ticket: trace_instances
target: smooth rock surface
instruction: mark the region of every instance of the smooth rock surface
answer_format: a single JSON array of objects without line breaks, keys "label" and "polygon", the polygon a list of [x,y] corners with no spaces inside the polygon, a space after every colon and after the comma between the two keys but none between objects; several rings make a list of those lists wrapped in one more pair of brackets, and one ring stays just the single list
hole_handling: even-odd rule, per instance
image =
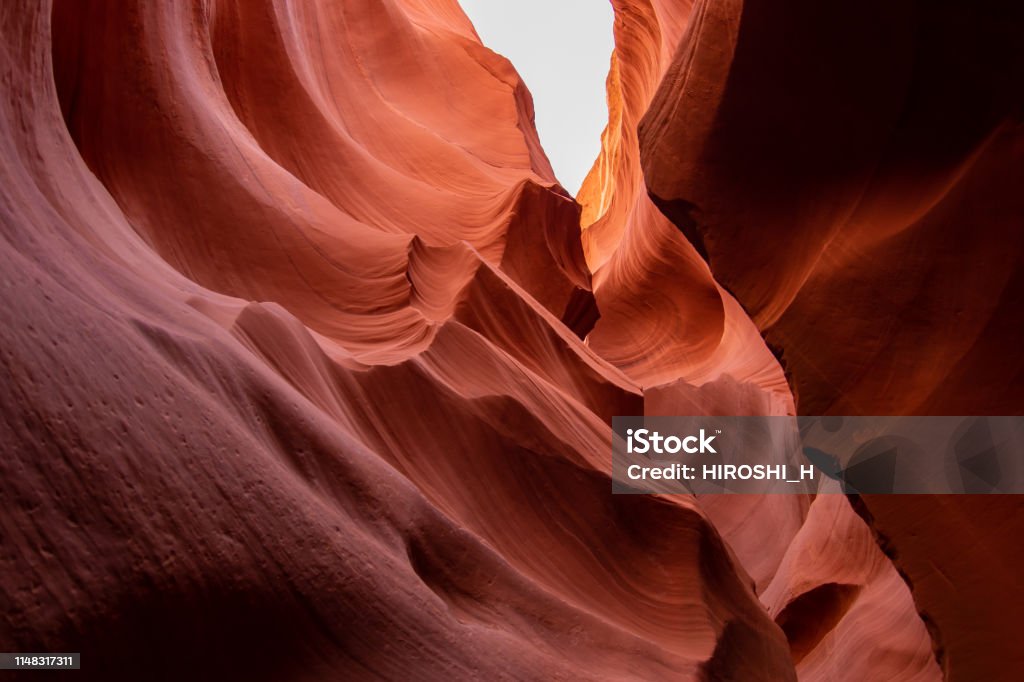
[{"label": "smooth rock surface", "polygon": [[[885,411],[1018,411],[1020,242],[1019,212],[1020,110],[998,80],[962,78],[988,97],[962,115],[930,116],[936,72],[918,76],[904,33],[921,18],[899,2],[860,9],[888,52],[854,55],[829,35],[862,25],[798,2],[781,19],[746,3],[615,0],[617,45],[608,87],[611,116],[595,166],[575,203],[557,183],[534,131],[531,96],[509,63],[483,46],[455,0],[211,0],[206,3],[65,1],[0,4],[0,266],[0,446],[0,650],[82,652],[85,679],[323,679],[864,680],[1009,679],[1020,656],[1013,640],[1022,511],[1016,498],[965,499],[612,496],[609,420],[627,414],[783,414],[864,409],[883,383]],[[836,59],[867,98],[841,136],[826,119],[839,94],[806,71],[785,76],[808,92],[773,114],[797,114],[768,147],[810,136],[795,156],[737,170],[737,146],[766,123],[743,104],[764,94],[754,68],[784,19],[792,42],[778,59]],[[881,80],[856,59],[900,65]],[[937,150],[911,132],[950,132]],[[949,274],[966,258],[985,261],[958,279]],[[943,37],[942,13],[921,31]],[[995,38],[983,50],[986,60],[1004,55]]]}]

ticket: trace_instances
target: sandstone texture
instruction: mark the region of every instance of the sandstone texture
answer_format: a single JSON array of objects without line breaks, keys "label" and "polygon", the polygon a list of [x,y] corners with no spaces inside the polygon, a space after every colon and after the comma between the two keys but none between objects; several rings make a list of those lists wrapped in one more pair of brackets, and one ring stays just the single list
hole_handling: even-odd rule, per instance
[{"label": "sandstone texture", "polygon": [[1024,504],[1019,497],[612,496],[609,423],[614,415],[1020,414],[1024,229],[1020,11],[1007,3],[858,3],[614,0],[616,49],[608,79],[609,120],[599,158],[575,201],[559,184],[534,131],[532,97],[510,63],[484,46],[455,0],[208,0],[204,2],[30,0],[0,4],[0,286],[0,651],[82,651],[84,680],[1018,680],[1024,667],[1014,628],[1023,598]]}]

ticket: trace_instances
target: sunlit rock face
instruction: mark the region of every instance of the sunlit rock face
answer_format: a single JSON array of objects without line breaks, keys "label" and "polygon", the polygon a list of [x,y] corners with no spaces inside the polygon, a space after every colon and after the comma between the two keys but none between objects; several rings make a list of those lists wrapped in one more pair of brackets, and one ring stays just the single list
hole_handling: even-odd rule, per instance
[{"label": "sunlit rock face", "polygon": [[727,378],[768,391],[773,411],[784,414],[793,410],[783,372],[745,313],[714,281],[704,261],[690,243],[648,198],[640,166],[637,127],[691,20],[691,5],[687,2],[616,0],[615,49],[607,85],[610,121],[602,137],[602,152],[577,196],[582,206],[583,248],[594,277],[594,291],[602,316],[587,340],[590,347],[646,387],[681,380],[699,385]]},{"label": "sunlit rock face", "polygon": [[[647,414],[719,413],[724,414],[785,413],[794,409],[789,388],[776,361],[742,307],[713,280],[700,246],[652,202],[641,170],[638,126],[667,72],[678,67],[679,55],[701,37],[705,21],[718,21],[710,4],[617,2],[616,49],[608,82],[610,121],[602,140],[602,152],[578,197],[583,207],[583,243],[602,316],[588,338],[589,345],[645,386]],[[809,508],[785,499],[704,499],[700,501],[753,577],[767,607],[786,632],[801,676],[810,679],[935,679],[939,674],[929,637],[899,576],[874,545],[869,530],[845,503],[817,499]],[[838,564],[848,567],[849,581],[834,574]],[[771,548],[762,541],[767,533],[780,540]],[[832,547],[824,539],[837,534],[845,539]],[[704,48],[714,55],[717,45],[712,39]],[[656,149],[672,159],[674,148]]]},{"label": "sunlit rock face", "polygon": [[[799,411],[808,414],[1020,414],[1024,328],[1021,324],[1024,196],[1018,189],[1024,170],[1022,127],[1024,65],[1016,38],[1024,27],[1024,12],[1016,3],[874,2],[840,6],[812,2],[710,3],[692,15],[690,26],[639,128],[643,170],[650,196],[705,257],[717,281],[734,294],[779,354],[793,385]],[[1024,665],[1007,604],[1021,604],[1024,588],[1012,568],[1024,559],[1022,502],[1016,496],[994,498],[864,498],[855,503],[913,589],[916,604],[928,622],[938,660],[950,679],[1013,679]]]},{"label": "sunlit rock face", "polygon": [[[816,272],[855,332],[863,287],[892,287],[896,304],[926,292],[855,265],[876,244],[905,238],[922,250],[913,277],[940,277],[948,237],[961,235],[965,254],[989,255],[996,237],[1013,263],[1017,237],[991,214],[1021,160],[1010,105],[992,94],[984,112],[950,120],[943,176],[895,176],[920,190],[921,238],[888,181],[869,191],[821,187],[829,211],[854,196],[874,212],[835,226],[814,213],[790,226],[796,193],[765,201],[714,151],[737,46],[769,47],[772,22],[734,3],[615,0],[617,49],[608,83],[611,114],[602,152],[576,204],[557,184],[534,131],[531,97],[509,63],[482,45],[455,0],[2,3],[0,221],[5,305],[0,307],[0,467],[1,650],[81,651],[87,679],[327,679],[862,680],[997,679],[1012,667],[1010,611],[998,615],[998,591],[1012,599],[1020,509],[1001,499],[970,509],[959,501],[778,497],[663,498],[610,495],[610,418],[622,414],[787,414],[811,404],[846,410],[790,362],[790,343],[843,331],[822,322],[803,271]],[[987,371],[997,395],[1010,396],[1017,327],[995,314],[1012,305],[1019,268],[999,263],[962,281],[989,309],[980,328],[974,308],[962,311],[968,346],[943,377],[963,389],[951,398],[930,383],[918,410],[1012,404],[977,401],[963,371]],[[793,229],[801,247],[764,240],[758,224],[730,223],[754,260],[718,261],[717,222],[702,222],[705,203],[719,211],[764,211],[766,229]],[[916,312],[922,340],[942,350],[952,311],[932,302]],[[811,47],[828,46],[835,17],[793,7]],[[938,220],[955,210],[993,218],[962,234]],[[876,358],[902,358],[907,349],[883,335],[869,335]],[[897,7],[877,16],[895,46],[907,20]],[[849,181],[868,163],[895,172],[864,150],[836,172]],[[856,378],[847,350],[821,342],[822,357]],[[868,119],[892,104],[882,94],[862,105]],[[762,333],[781,348],[798,399]],[[893,406],[911,405],[908,387],[895,383]],[[934,75],[904,87],[923,98]],[[924,143],[909,139],[907,159]]]}]

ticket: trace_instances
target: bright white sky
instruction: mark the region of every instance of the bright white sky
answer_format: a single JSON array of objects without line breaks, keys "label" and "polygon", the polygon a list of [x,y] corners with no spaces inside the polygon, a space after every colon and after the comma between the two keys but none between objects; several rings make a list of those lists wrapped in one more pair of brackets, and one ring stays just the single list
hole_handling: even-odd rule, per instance
[{"label": "bright white sky", "polygon": [[575,194],[600,151],[600,135],[607,122],[605,83],[613,45],[613,11],[609,0],[459,0],[485,45],[510,59],[534,97],[537,128],[544,148],[561,183],[570,193]]}]

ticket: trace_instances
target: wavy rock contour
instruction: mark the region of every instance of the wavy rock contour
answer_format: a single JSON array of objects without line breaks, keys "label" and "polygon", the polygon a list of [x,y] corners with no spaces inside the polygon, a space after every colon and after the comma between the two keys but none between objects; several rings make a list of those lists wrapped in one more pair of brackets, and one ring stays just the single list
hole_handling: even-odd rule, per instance
[{"label": "wavy rock contour", "polygon": [[[0,221],[5,305],[0,308],[0,468],[0,648],[9,651],[83,651],[83,674],[92,679],[867,679],[998,678],[989,655],[1013,659],[1001,620],[985,646],[973,641],[963,608],[991,617],[995,589],[1012,589],[1013,543],[999,545],[991,582],[958,549],[907,545],[916,532],[934,544],[933,501],[766,498],[611,496],[609,419],[620,414],[790,414],[813,406],[848,410],[794,359],[823,309],[807,283],[814,276],[849,300],[852,330],[862,290],[892,283],[858,264],[860,249],[913,237],[919,211],[930,258],[911,274],[926,279],[948,259],[955,230],[931,226],[1001,195],[1021,149],[998,142],[1019,133],[995,101],[948,143],[944,175],[906,180],[917,203],[900,206],[888,180],[869,191],[823,193],[821,211],[793,224],[793,252],[758,245],[745,261],[720,257],[718,246],[747,228],[726,198],[752,192],[705,135],[735,86],[736,53],[769,45],[772,22],[740,3],[616,0],[616,50],[608,83],[611,116],[600,156],[576,203],[558,184],[536,136],[530,94],[509,63],[483,46],[455,0],[214,0],[204,3],[56,1],[0,5],[4,99],[0,103]],[[933,357],[951,361],[947,381],[969,370],[1005,371],[980,362],[1017,341],[1000,316],[1015,300],[1014,235],[993,230],[966,240],[978,257],[994,255],[993,233],[1002,235],[1002,261],[969,285],[992,294],[987,311],[964,313],[967,339],[939,343]],[[890,403],[894,409],[937,409],[938,385],[910,372]],[[795,198],[751,193],[750,211],[764,211],[765,225],[790,225]],[[868,390],[852,356],[822,345],[853,401]],[[907,343],[880,334],[865,349],[876,357],[905,356]],[[847,162],[850,178],[871,166],[903,178],[865,150]],[[957,311],[925,306],[921,322],[929,337]],[[965,539],[980,521],[950,514],[955,538]],[[936,576],[948,570],[963,593],[944,596]],[[863,107],[878,121],[892,112],[882,96]],[[975,404],[966,381],[945,409]],[[882,15],[896,45],[903,9]],[[851,215],[839,226],[827,220],[846,200]],[[831,20],[807,8],[806,32]],[[819,269],[814,252],[847,265]],[[771,349],[779,344],[794,391]],[[737,231],[721,232],[711,206]],[[1009,527],[981,537],[1004,543]],[[843,331],[821,322],[820,336]]]}]

